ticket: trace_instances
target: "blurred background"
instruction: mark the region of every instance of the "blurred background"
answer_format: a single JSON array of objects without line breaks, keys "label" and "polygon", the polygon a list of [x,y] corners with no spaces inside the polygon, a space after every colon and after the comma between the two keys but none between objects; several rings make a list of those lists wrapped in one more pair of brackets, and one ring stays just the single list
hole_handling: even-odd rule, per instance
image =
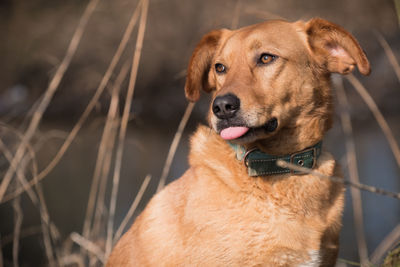
[{"label": "blurred background", "polygon": [[[303,0],[251,0],[204,0],[200,1],[158,0],[142,1],[130,0],[65,0],[1,0],[0,5],[0,110],[0,266],[101,265],[107,250],[107,227],[117,231],[141,187],[144,194],[135,211],[127,220],[129,226],[157,189],[172,141],[188,104],[184,96],[185,69],[195,45],[206,32],[218,28],[236,28],[270,19],[283,18],[290,21],[305,20],[318,16],[341,25],[355,36],[366,52],[372,67],[371,75],[363,78],[357,71],[353,74],[364,85],[386,120],[393,135],[391,146],[371,110],[347,78],[334,77],[335,87],[344,88],[350,104],[336,103],[335,123],[324,141],[324,145],[342,165],[345,177],[349,179],[348,151],[354,145],[359,182],[396,192],[400,192],[400,177],[399,164],[392,151],[400,139],[400,100],[399,71],[396,59],[400,58],[400,31],[396,2],[392,0]],[[376,250],[384,239],[383,252],[391,248],[400,238],[400,200],[367,192],[361,192],[363,223],[353,220],[353,201],[347,189],[338,266],[357,264],[366,252],[371,261],[379,262],[383,256]],[[204,94],[194,108],[166,177],[167,184],[180,176],[187,169],[188,139],[200,122],[204,124],[209,98]],[[140,57],[132,103],[123,117],[130,76],[130,66],[135,50]],[[115,65],[110,65],[135,9],[137,21],[124,50]],[[18,168],[20,179],[10,168],[10,161],[25,137],[28,142]],[[354,142],[347,146],[341,120],[346,112],[350,113]],[[118,160],[119,123],[127,123],[126,136],[123,143],[122,160]],[[49,84],[55,76],[61,78],[47,105],[41,106],[49,89]],[[33,183],[33,177],[38,174],[41,180],[28,190],[21,190],[21,179]],[[76,49],[68,48],[77,28],[82,31],[82,39],[76,39]],[[112,183],[119,177],[119,186],[112,199]],[[111,212],[112,224],[108,222],[112,200],[115,201],[115,215]],[[357,231],[365,234],[365,241],[357,241]],[[38,114],[43,114],[35,128],[32,123]],[[71,62],[64,61],[66,53],[71,54]],[[64,63],[68,63],[64,73],[59,70]],[[85,233],[85,217],[90,219]],[[67,139],[65,152],[60,150]],[[94,215],[86,214],[90,206]],[[98,185],[91,183],[98,178]],[[91,216],[97,216],[91,224]],[[31,128],[31,137],[26,136]],[[152,180],[144,179],[149,174]]]}]

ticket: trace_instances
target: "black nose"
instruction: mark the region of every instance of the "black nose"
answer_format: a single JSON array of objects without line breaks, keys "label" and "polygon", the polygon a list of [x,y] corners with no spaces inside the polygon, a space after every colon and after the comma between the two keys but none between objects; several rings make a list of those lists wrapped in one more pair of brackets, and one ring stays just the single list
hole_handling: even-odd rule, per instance
[{"label": "black nose", "polygon": [[239,109],[240,107],[240,102],[239,98],[232,94],[227,94],[222,96],[218,96],[214,101],[212,106],[212,110],[215,115],[220,119],[227,119],[232,118]]}]

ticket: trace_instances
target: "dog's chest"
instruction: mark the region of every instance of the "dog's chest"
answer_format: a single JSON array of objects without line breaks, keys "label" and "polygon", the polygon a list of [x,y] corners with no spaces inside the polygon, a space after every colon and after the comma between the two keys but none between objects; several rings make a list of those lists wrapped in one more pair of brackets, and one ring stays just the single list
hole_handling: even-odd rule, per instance
[{"label": "dog's chest", "polygon": [[215,256],[215,259],[226,259],[227,263],[239,262],[244,265],[248,266],[258,263],[265,267],[266,261],[268,266],[319,266],[319,251],[321,236],[320,231],[316,230],[312,221],[308,221],[304,216],[299,216],[289,211],[275,206],[273,202],[260,203],[256,200],[246,200],[240,204],[227,201],[224,208],[208,206],[204,211],[197,210],[196,214],[202,214],[196,218],[196,227],[190,238],[196,243],[196,250],[203,255],[209,254]]}]

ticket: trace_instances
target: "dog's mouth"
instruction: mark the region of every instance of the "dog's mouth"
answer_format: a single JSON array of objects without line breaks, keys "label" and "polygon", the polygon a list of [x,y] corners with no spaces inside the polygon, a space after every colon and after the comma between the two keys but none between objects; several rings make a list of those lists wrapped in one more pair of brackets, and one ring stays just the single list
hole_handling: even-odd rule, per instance
[{"label": "dog's mouth", "polygon": [[255,127],[250,127],[243,125],[233,125],[229,126],[221,127],[222,129],[219,133],[221,137],[225,140],[231,140],[244,142],[247,141],[253,141],[259,137],[264,135],[268,133],[274,132],[278,126],[278,122],[277,118],[271,118],[268,122],[261,126]]}]

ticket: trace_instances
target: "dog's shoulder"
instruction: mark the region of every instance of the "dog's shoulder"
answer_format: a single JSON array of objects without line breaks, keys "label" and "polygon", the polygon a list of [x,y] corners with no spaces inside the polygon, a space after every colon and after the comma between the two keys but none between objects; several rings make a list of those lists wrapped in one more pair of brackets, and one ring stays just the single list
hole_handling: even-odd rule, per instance
[{"label": "dog's shoulder", "polygon": [[[184,239],[186,235],[181,223],[176,223],[183,221],[183,217],[186,209],[188,193],[191,191],[190,187],[196,177],[193,172],[193,169],[188,169],[181,178],[172,182],[159,192],[151,199],[146,208],[137,218],[132,226],[117,244],[110,258],[107,266],[158,266],[161,259],[168,259],[168,263],[181,260],[178,254],[174,255],[175,251],[183,250],[182,244],[176,241]],[[148,255],[159,255],[159,258],[148,257]]]},{"label": "dog's shoulder", "polygon": [[211,129],[203,125],[200,125],[197,130],[190,139],[190,144],[189,163],[190,167],[194,169],[197,177],[206,178],[221,182],[229,187],[232,191],[240,191],[241,184],[243,184],[248,179],[247,170],[241,161],[237,160],[235,152],[230,145]]},{"label": "dog's shoulder", "polygon": [[197,154],[200,160],[207,158],[215,154],[223,153],[226,155],[227,152],[233,153],[233,149],[229,149],[228,143],[221,138],[210,128],[204,125],[199,125],[197,129],[190,139],[190,157],[195,159]]}]

